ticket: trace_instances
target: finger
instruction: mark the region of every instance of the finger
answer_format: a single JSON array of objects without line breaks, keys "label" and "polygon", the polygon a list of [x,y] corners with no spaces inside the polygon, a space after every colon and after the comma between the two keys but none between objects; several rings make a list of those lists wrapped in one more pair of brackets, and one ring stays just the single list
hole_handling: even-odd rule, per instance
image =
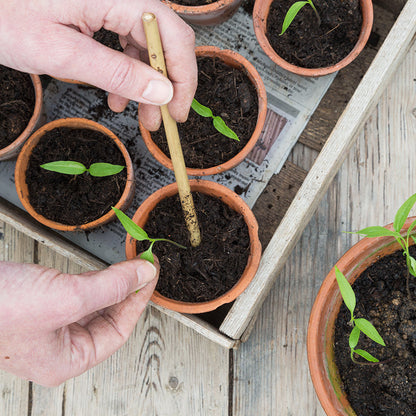
[{"label": "finger", "polygon": [[158,130],[161,124],[162,119],[161,117],[160,106],[153,106],[151,105],[139,104],[138,115],[139,119],[143,125],[147,130],[154,131]]},{"label": "finger", "polygon": [[78,324],[73,324],[69,326],[71,337],[71,361],[74,373],[69,376],[73,377],[82,373],[101,362],[107,358],[121,347],[128,339],[135,327],[153,292],[157,282],[154,280],[136,294],[132,294],[125,300],[117,305],[111,306],[95,317],[84,327]]},{"label": "finger", "polygon": [[59,74],[59,77],[79,80],[125,98],[148,104],[162,105],[167,103],[173,98],[173,84],[164,76],[144,63],[127,55],[104,46],[87,36],[64,26],[57,25],[56,29],[60,32],[55,35],[62,40],[54,46],[54,60],[49,75]]}]

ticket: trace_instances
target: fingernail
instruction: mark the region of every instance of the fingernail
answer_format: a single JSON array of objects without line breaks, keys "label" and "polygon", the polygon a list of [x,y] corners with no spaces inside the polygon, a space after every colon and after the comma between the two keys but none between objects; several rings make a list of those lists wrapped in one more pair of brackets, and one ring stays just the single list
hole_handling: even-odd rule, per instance
[{"label": "fingernail", "polygon": [[151,80],[148,84],[141,97],[151,104],[160,105],[166,104],[172,99],[173,95],[173,90],[172,86],[169,81],[157,80]]},{"label": "fingernail", "polygon": [[136,291],[141,289],[156,278],[157,274],[157,270],[155,266],[151,263],[147,261],[142,260],[136,270],[138,281],[138,285],[136,289],[135,288]]}]

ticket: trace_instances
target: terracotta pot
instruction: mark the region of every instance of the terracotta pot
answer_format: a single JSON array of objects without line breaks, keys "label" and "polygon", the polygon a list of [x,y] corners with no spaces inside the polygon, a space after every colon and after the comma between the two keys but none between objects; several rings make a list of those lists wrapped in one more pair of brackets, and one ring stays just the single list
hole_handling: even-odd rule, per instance
[{"label": "terracotta pot", "polygon": [[[212,46],[200,46],[195,49],[197,57],[217,57],[223,61],[227,65],[244,70],[246,74],[253,84],[257,92],[258,102],[258,114],[256,126],[251,137],[244,148],[236,155],[227,161],[219,165],[201,169],[191,168],[187,168],[188,175],[193,176],[204,176],[217,174],[233,168],[243,161],[254,147],[262,131],[265,122],[267,110],[267,94],[262,79],[252,64],[239,54],[230,50],[225,50]],[[170,158],[165,155],[152,139],[149,131],[143,127],[139,120],[139,125],[142,137],[150,153],[162,164],[173,171],[173,166]]]},{"label": "terracotta pot", "polygon": [[164,4],[165,4],[175,11],[182,19],[189,23],[203,26],[220,24],[232,17],[239,7],[243,0],[219,0],[205,5],[197,6],[190,6],[180,5],[168,0],[162,0]]},{"label": "terracotta pot", "polygon": [[[220,199],[226,204],[238,213],[242,214],[248,227],[250,239],[250,252],[246,268],[237,283],[227,292],[216,299],[209,301],[196,303],[176,301],[168,298],[155,291],[151,299],[155,303],[171,310],[189,314],[204,313],[213,310],[226,303],[232,302],[245,290],[253,278],[257,270],[260,261],[261,253],[261,245],[258,236],[258,225],[253,213],[244,201],[236,194],[224,186],[212,181],[193,179],[190,183],[191,190],[203,193]],[[144,229],[150,213],[162,199],[175,195],[178,191],[177,183],[173,183],[160,189],[147,198],[139,208],[133,217],[133,221]],[[127,234],[126,243],[126,256],[128,260],[137,257],[136,244],[136,240]]]},{"label": "terracotta pot", "polygon": [[[342,300],[336,280],[334,269],[333,267],[322,284],[312,308],[309,322],[307,340],[307,347],[309,367],[315,390],[323,408],[328,416],[357,416],[342,389],[340,376],[334,361],[334,334],[335,322],[341,306]],[[341,257],[336,265],[352,285],[365,269],[382,258],[400,249],[400,245],[391,237],[379,237],[375,238],[363,238]],[[401,233],[405,235],[408,228],[416,217],[412,217],[407,220]],[[386,228],[393,229],[391,223]]]},{"label": "terracotta pot", "polygon": [[51,77],[62,82],[79,85],[90,87],[93,88],[97,88],[87,83],[73,79],[69,79],[63,78]]},{"label": "terracotta pot", "polygon": [[40,79],[38,75],[30,74],[33,85],[35,92],[35,104],[33,113],[26,127],[19,137],[6,147],[0,150],[0,161],[5,160],[12,159],[17,156],[21,148],[26,140],[34,129],[39,119],[42,110],[43,96],[43,92],[41,83]]},{"label": "terracotta pot", "polygon": [[331,66],[322,68],[305,68],[294,65],[281,58],[272,48],[266,35],[267,27],[267,22],[270,6],[273,0],[256,0],[253,11],[253,21],[255,33],[258,41],[261,47],[271,60],[284,69],[296,74],[304,76],[316,77],[326,75],[337,71],[343,68],[354,60],[363,49],[367,42],[371,32],[373,23],[373,11],[372,0],[360,0],[361,9],[362,9],[363,22],[359,38],[357,43],[351,52],[347,56],[337,63]]},{"label": "terracotta pot", "polygon": [[63,231],[72,231],[89,230],[103,225],[115,219],[115,213],[111,209],[101,217],[91,222],[79,225],[68,225],[53,221],[48,219],[36,212],[30,203],[28,188],[26,182],[26,172],[31,154],[33,150],[43,135],[47,132],[59,127],[80,128],[85,128],[101,132],[114,141],[124,157],[127,171],[127,183],[120,199],[115,206],[121,210],[126,210],[131,203],[134,195],[134,176],[133,165],[129,155],[125,147],[115,134],[105,127],[96,122],[81,118],[68,118],[66,119],[59,119],[46,124],[36,131],[32,135],[25,144],[18,157],[15,169],[15,182],[17,193],[24,207],[29,213],[33,217],[41,223],[51,228]]}]

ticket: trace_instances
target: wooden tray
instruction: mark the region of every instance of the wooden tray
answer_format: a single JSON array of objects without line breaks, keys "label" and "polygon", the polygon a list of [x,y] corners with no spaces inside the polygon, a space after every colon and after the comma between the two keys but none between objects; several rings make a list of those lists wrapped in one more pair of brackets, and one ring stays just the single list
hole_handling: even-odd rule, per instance
[{"label": "wooden tray", "polygon": [[[416,0],[409,0],[403,7],[403,0],[380,0],[374,6],[375,15],[373,33],[367,46],[357,60],[339,73],[302,134],[295,150],[299,155],[299,147],[311,148],[316,155],[314,162],[293,160],[293,152],[279,174],[272,177],[264,191],[256,203],[254,211],[260,225],[260,237],[265,248],[257,275],[246,291],[232,304],[224,306],[213,312],[196,316],[180,314],[151,305],[225,348],[234,348],[248,337],[257,313],[287,259],[356,138],[357,134],[415,37],[416,29]],[[93,270],[104,268],[107,264],[81,249],[53,231],[37,223],[26,213],[0,198],[0,220],[5,221],[29,236],[88,269]]]}]

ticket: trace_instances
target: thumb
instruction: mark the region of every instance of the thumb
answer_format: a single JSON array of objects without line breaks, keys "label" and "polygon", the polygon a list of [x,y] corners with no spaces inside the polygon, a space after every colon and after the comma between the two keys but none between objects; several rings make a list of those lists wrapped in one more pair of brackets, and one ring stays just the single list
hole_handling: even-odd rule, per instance
[{"label": "thumb", "polygon": [[56,325],[63,326],[78,321],[82,318],[92,313],[122,302],[131,294],[137,292],[156,280],[159,274],[159,264],[156,258],[154,265],[146,260],[136,258],[136,259],[115,264],[103,270],[95,272],[90,272],[78,275],[66,275],[65,284],[59,285],[66,292],[61,298],[65,300],[54,308],[54,320]]},{"label": "thumb", "polygon": [[[60,37],[66,39],[65,45],[60,44],[56,45],[57,49],[66,49],[60,53],[55,54],[55,72],[59,73],[59,77],[79,80],[95,86],[108,92],[128,99],[147,104],[161,105],[169,103],[173,96],[173,85],[168,79],[148,65],[123,53],[104,46],[90,37],[66,27],[58,27],[63,32]],[[71,49],[75,53],[68,53]]]}]

